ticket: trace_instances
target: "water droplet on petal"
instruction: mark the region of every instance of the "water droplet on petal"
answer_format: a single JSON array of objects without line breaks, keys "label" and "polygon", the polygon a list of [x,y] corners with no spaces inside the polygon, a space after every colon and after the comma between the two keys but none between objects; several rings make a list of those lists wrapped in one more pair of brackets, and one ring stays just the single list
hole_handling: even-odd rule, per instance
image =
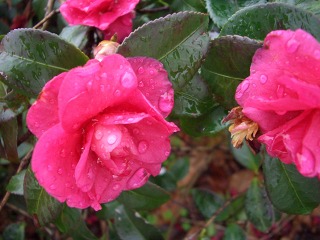
[{"label": "water droplet on petal", "polygon": [[320,60],[320,50],[315,50],[314,53],[314,57],[318,60]]},{"label": "water droplet on petal", "polygon": [[170,91],[165,93],[160,96],[158,106],[161,111],[166,112],[170,112],[172,109],[174,104],[173,95],[172,91]]},{"label": "water droplet on petal", "polygon": [[136,79],[134,75],[130,72],[125,72],[122,77],[121,79],[121,83],[123,87],[128,88],[130,88],[134,86],[136,82]]},{"label": "water droplet on petal", "polygon": [[120,186],[119,184],[116,184],[111,188],[116,191],[117,190],[121,187]]},{"label": "water droplet on petal", "polygon": [[154,75],[155,73],[155,72],[152,68],[149,72],[150,75]]},{"label": "water droplet on petal", "polygon": [[139,67],[138,70],[139,75],[140,74],[144,73],[144,68],[143,67]]},{"label": "water droplet on petal", "polygon": [[117,140],[117,136],[112,134],[107,137],[107,141],[110,145],[114,144]]},{"label": "water droplet on petal", "polygon": [[265,84],[268,80],[268,77],[265,75],[261,75],[260,78],[260,82],[261,84]]},{"label": "water droplet on petal", "polygon": [[94,132],[96,133],[94,134],[96,139],[99,140],[103,137],[103,135],[102,131],[98,130]]},{"label": "water droplet on petal", "polygon": [[278,85],[276,93],[278,98],[282,98],[284,94],[284,87],[280,85]]},{"label": "water droplet on petal", "polygon": [[147,151],[148,147],[148,143],[145,141],[140,141],[138,144],[138,149],[139,153],[145,153]]},{"label": "water droplet on petal", "polygon": [[52,186],[51,184],[49,188],[52,190],[56,189],[56,185],[52,184]]},{"label": "water droplet on petal", "polygon": [[170,151],[166,151],[165,154],[166,158],[167,157],[170,155]]},{"label": "water droplet on petal", "polygon": [[75,164],[72,164],[71,167],[73,170],[77,167],[76,166]]},{"label": "water droplet on petal", "polygon": [[292,53],[296,52],[298,48],[300,45],[300,43],[294,39],[290,39],[287,43],[286,48],[287,48],[287,52]]},{"label": "water droplet on petal", "polygon": [[246,80],[242,82],[242,84],[241,88],[242,92],[244,92],[248,89],[250,84],[249,81]]},{"label": "water droplet on petal", "polygon": [[54,168],[50,165],[47,166],[48,171],[52,171],[53,169]]},{"label": "water droplet on petal", "polygon": [[65,149],[62,149],[60,152],[60,156],[64,158],[65,156],[66,158],[66,154]]},{"label": "water droplet on petal", "polygon": [[134,128],[133,130],[133,134],[137,135],[138,133],[139,135],[140,131],[138,128]]},{"label": "water droplet on petal", "polygon": [[114,93],[114,96],[119,97],[120,95],[120,90],[116,90]]},{"label": "water droplet on petal", "polygon": [[107,78],[108,74],[105,72],[101,74],[102,79],[103,78]]},{"label": "water droplet on petal", "polygon": [[128,181],[127,184],[127,189],[129,190],[141,187],[142,186],[146,183],[150,175],[144,168],[140,168],[134,173]]},{"label": "water droplet on petal", "polygon": [[58,172],[59,176],[60,174],[61,176],[63,171],[62,168],[59,168],[57,172]]},{"label": "water droplet on petal", "polygon": [[92,88],[92,84],[93,85],[92,81],[89,81],[87,84],[87,89],[89,92]]}]

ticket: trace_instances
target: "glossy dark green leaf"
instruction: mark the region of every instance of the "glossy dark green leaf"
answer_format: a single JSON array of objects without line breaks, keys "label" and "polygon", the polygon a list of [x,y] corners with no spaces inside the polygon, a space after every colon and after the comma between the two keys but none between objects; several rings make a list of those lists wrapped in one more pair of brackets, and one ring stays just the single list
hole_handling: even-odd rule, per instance
[{"label": "glossy dark green leaf", "polygon": [[261,3],[266,3],[266,0],[240,0],[242,1],[234,0],[206,0],[206,7],[210,16],[213,21],[218,27],[222,27],[232,15],[241,9],[245,7],[246,7]]},{"label": "glossy dark green leaf", "polygon": [[221,123],[223,118],[225,117],[227,113],[225,109],[220,106],[219,106],[212,108],[209,112],[199,117],[195,118],[181,118],[180,121],[180,126],[183,131],[192,136],[198,137],[199,136],[213,135],[219,132],[228,126],[226,125]]},{"label": "glossy dark green leaf", "polygon": [[206,13],[205,0],[175,0],[170,6],[170,8],[174,11],[178,12],[179,11],[190,11],[201,12]]},{"label": "glossy dark green leaf", "polygon": [[222,197],[210,191],[201,189],[192,189],[191,193],[194,201],[197,207],[201,213],[205,218],[210,218],[222,205],[224,201]]},{"label": "glossy dark green leaf", "polygon": [[81,215],[81,211],[79,209],[71,208],[70,208],[65,205],[64,205],[61,213],[59,217],[55,222],[55,224],[59,229],[61,232],[65,233],[70,236],[74,239],[79,240],[97,240],[98,238],[90,231],[86,225],[84,220]]},{"label": "glossy dark green leaf", "polygon": [[257,178],[254,178],[252,181],[250,186],[246,194],[245,207],[246,212],[248,217],[248,220],[251,221],[258,230],[265,232],[271,227],[274,222],[276,218],[276,214],[271,203],[268,198],[265,188],[261,186],[259,186],[259,182]]},{"label": "glossy dark green leaf", "polygon": [[290,29],[294,30],[300,28],[305,30],[310,33],[320,41],[320,19],[310,12],[304,10],[291,5],[279,3],[269,3],[254,6],[242,9],[232,16],[229,20],[223,27],[220,33],[220,36],[227,35],[237,35],[250,37],[251,39],[263,40],[267,34],[273,30],[282,29]]},{"label": "glossy dark green leaf", "polygon": [[177,180],[173,174],[169,171],[167,171],[163,174],[159,175],[155,177],[150,177],[150,181],[154,183],[167,191],[172,191],[176,189],[177,187]]},{"label": "glossy dark green leaf", "polygon": [[115,228],[118,235],[122,240],[162,240],[163,238],[159,231],[154,227],[146,222],[138,213],[126,208],[123,206],[119,206],[115,211]]},{"label": "glossy dark green leaf", "polygon": [[234,146],[230,146],[232,152],[237,162],[238,162],[245,167],[255,172],[257,172],[262,162],[261,155],[259,154],[254,154],[250,149],[247,144],[243,144],[241,148],[238,149],[233,147]]},{"label": "glossy dark green leaf", "polygon": [[164,68],[168,71],[169,77],[174,86],[175,90],[181,89],[187,82],[191,80],[197,71],[207,50],[209,42],[209,37],[207,33],[208,20],[208,16],[204,14],[192,12],[179,12],[150,22],[139,28],[129,35],[119,47],[117,52],[127,57],[138,56],[146,56],[154,58],[160,61],[164,64]]},{"label": "glossy dark green leaf", "polygon": [[144,186],[140,188],[135,190],[122,192],[120,196],[119,196],[117,200],[127,207],[130,208],[138,210],[149,210],[158,207],[164,203],[169,200],[170,197],[166,191],[162,189],[158,186],[150,182],[147,182]]},{"label": "glossy dark green leaf", "polygon": [[224,37],[220,37],[211,41],[209,50],[205,61],[201,69],[201,74],[204,80],[209,84],[216,101],[229,110],[236,106],[237,104],[234,97],[235,91],[240,82],[250,74],[250,67],[254,53],[258,48],[262,47],[262,43],[256,41],[245,37],[237,36],[226,36]]},{"label": "glossy dark green leaf", "polygon": [[246,240],[246,236],[244,231],[243,230],[239,225],[233,223],[228,225],[227,226],[224,235],[223,240]]},{"label": "glossy dark green leaf", "polygon": [[88,39],[87,35],[90,28],[90,27],[87,26],[78,25],[74,26],[68,26],[63,29],[59,36],[63,39],[67,41],[75,46],[80,49],[81,49],[87,44],[88,40]]},{"label": "glossy dark green leaf", "polygon": [[121,205],[122,205],[121,203],[115,200],[115,201],[110,202],[103,204],[101,204],[102,208],[101,210],[97,212],[97,215],[100,219],[107,220],[113,219],[115,216],[114,217],[115,212],[114,210]]},{"label": "glossy dark green leaf", "polygon": [[243,210],[245,201],[245,195],[241,195],[231,201],[217,216],[215,220],[216,222],[220,222],[225,221],[232,218],[232,219],[236,219],[238,214]]},{"label": "glossy dark green leaf", "polygon": [[48,194],[39,184],[32,171],[30,168],[28,168],[25,176],[24,185],[24,196],[26,201],[28,212],[38,221],[41,226],[52,222],[56,220],[63,208],[63,204],[59,202]]},{"label": "glossy dark green leaf", "polygon": [[11,162],[18,163],[19,161],[17,149],[17,142],[18,128],[17,119],[13,118],[7,121],[1,122],[0,127],[0,132],[2,140],[4,144],[4,149],[6,153],[6,158]]},{"label": "glossy dark green leaf", "polygon": [[314,14],[318,16],[320,15],[320,5],[318,0],[274,0],[270,2],[276,2],[290,4],[308,11],[313,13]]},{"label": "glossy dark green leaf", "polygon": [[21,195],[23,195],[24,177],[25,179],[26,170],[22,170],[21,172],[13,176],[10,180],[6,188],[6,190],[14,194]]},{"label": "glossy dark green leaf", "polygon": [[272,203],[278,210],[291,214],[308,214],[315,208],[319,205],[320,201],[320,181],[316,178],[308,178],[303,176],[299,173],[294,165],[288,165],[281,162],[280,160],[273,158],[267,156],[263,163],[263,170],[265,178],[265,183],[268,194],[270,199]]},{"label": "glossy dark green leaf", "polygon": [[187,174],[189,170],[189,159],[186,157],[182,158],[180,158],[176,160],[174,164],[170,169],[170,171],[172,174],[177,180],[178,181],[184,178]]},{"label": "glossy dark green leaf", "polygon": [[0,47],[1,51],[0,56],[0,71],[5,83],[16,90],[20,93],[32,97],[36,97],[39,93],[46,82],[60,73],[81,65],[84,65],[89,58],[81,52],[81,51],[71,44],[60,38],[56,35],[45,31],[30,29],[17,29],[8,33],[2,41]]},{"label": "glossy dark green leaf", "polygon": [[208,88],[207,83],[203,80],[199,74],[195,74],[191,81],[186,83],[184,86],[175,90],[175,102],[173,112],[174,115],[181,117],[196,117],[201,115],[207,112],[214,105],[213,98],[211,92]]},{"label": "glossy dark green leaf", "polygon": [[[14,223],[9,225],[4,229],[4,230],[2,234],[2,239],[5,240],[24,240],[25,238],[25,223]],[[0,238],[1,240],[1,235]]]}]

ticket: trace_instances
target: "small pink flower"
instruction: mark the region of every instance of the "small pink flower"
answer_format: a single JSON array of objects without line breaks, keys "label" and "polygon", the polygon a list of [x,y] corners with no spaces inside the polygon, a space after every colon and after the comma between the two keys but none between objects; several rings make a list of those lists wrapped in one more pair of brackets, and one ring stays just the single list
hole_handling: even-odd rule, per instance
[{"label": "small pink flower", "polygon": [[105,39],[109,39],[116,33],[120,42],[132,31],[132,18],[134,17],[133,10],[140,0],[117,0],[119,1],[109,0],[67,0],[60,6],[60,11],[63,16],[69,24],[74,25],[78,24],[96,27],[104,31],[105,35]]},{"label": "small pink flower", "polygon": [[101,209],[100,204],[114,200],[122,191],[138,188],[145,184],[151,174],[155,176],[159,174],[162,162],[166,160],[170,152],[170,146],[169,135],[179,130],[173,123],[167,122],[164,118],[171,112],[173,105],[173,88],[161,63],[154,59],[143,57],[130,58],[126,59],[119,55],[115,54],[105,57],[101,62],[94,59],[87,62],[85,66],[72,69],[55,77],[46,84],[37,100],[30,109],[27,116],[27,123],[29,128],[39,139],[35,147],[32,159],[32,169],[41,186],[50,194],[62,202],[66,201],[70,207],[83,208],[90,206],[97,210]]},{"label": "small pink flower", "polygon": [[285,30],[274,31],[268,34],[264,42],[264,46],[255,53],[250,71],[250,76],[239,85],[236,92],[236,99],[243,108],[243,113],[249,118],[258,123],[262,135],[257,139],[266,145],[268,153],[273,157],[277,157],[285,163],[292,163],[296,165],[301,174],[311,177],[317,176],[320,177],[320,137],[319,133],[320,119],[320,44],[308,33],[300,29],[295,31]]}]

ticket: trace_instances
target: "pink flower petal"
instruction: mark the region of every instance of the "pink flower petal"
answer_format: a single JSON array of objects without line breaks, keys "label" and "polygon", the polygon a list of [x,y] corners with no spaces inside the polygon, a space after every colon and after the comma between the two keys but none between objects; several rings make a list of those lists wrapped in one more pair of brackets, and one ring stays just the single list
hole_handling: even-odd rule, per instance
[{"label": "pink flower petal", "polygon": [[46,83],[38,98],[30,108],[28,112],[26,120],[28,128],[33,134],[39,138],[44,132],[55,125],[59,122],[58,109],[58,97],[59,89],[66,73],[62,73]]},{"label": "pink flower petal", "polygon": [[130,63],[137,76],[138,82],[138,88],[156,109],[166,118],[173,108],[174,102],[174,94],[171,82],[169,81],[167,71],[163,68],[163,64],[156,60],[151,58],[143,57],[137,57],[133,58],[127,58]]},{"label": "pink flower petal", "polygon": [[[319,87],[320,77],[320,56],[316,53],[320,52],[320,45],[311,35],[301,30],[291,31],[284,31],[280,30],[269,33],[264,42],[264,48],[257,50],[252,63],[250,76],[237,87],[236,99],[241,106],[247,106],[254,107],[254,103],[257,102],[257,108],[279,111],[280,108],[292,107],[289,110],[307,109],[311,104],[305,101],[307,94],[304,94],[299,87],[307,88],[311,86],[316,89],[311,91],[316,92]],[[313,104],[319,105],[320,98],[317,94]],[[269,103],[262,107],[264,100]],[[292,104],[287,104],[292,100]],[[309,101],[313,97],[309,97]]]},{"label": "pink flower petal", "polygon": [[136,88],[137,82],[135,74],[131,68],[130,64],[120,55],[115,54],[107,56],[100,62],[96,60],[91,60],[83,67],[73,69],[68,72],[62,85],[61,86],[59,94],[59,112],[60,120],[64,129],[67,131],[75,131],[81,127],[86,122],[104,110],[126,100],[130,93]]},{"label": "pink flower petal", "polygon": [[73,175],[74,170],[80,156],[81,134],[76,133],[72,134],[65,133],[59,124],[54,126],[42,134],[35,147],[31,163],[32,169],[41,186],[44,187],[49,194],[57,198],[61,201],[65,201],[70,196],[76,194],[77,189]]},{"label": "pink flower petal", "polygon": [[134,16],[134,14],[133,13],[129,13],[127,14],[122,16],[118,18],[112,23],[109,26],[104,32],[104,39],[109,40],[110,40],[113,35],[117,34],[117,41],[121,43],[132,31],[132,20]]}]

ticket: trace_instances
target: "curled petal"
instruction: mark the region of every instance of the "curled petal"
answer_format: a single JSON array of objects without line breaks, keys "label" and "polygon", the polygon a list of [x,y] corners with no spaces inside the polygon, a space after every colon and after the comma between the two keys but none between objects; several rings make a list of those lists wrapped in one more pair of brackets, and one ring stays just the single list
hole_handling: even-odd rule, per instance
[{"label": "curled petal", "polygon": [[44,132],[55,125],[59,122],[58,109],[58,97],[59,89],[66,74],[67,73],[62,73],[55,77],[45,85],[40,94],[38,98],[30,108],[27,115],[26,122],[27,120],[27,125],[29,129],[33,134],[39,138]]}]

